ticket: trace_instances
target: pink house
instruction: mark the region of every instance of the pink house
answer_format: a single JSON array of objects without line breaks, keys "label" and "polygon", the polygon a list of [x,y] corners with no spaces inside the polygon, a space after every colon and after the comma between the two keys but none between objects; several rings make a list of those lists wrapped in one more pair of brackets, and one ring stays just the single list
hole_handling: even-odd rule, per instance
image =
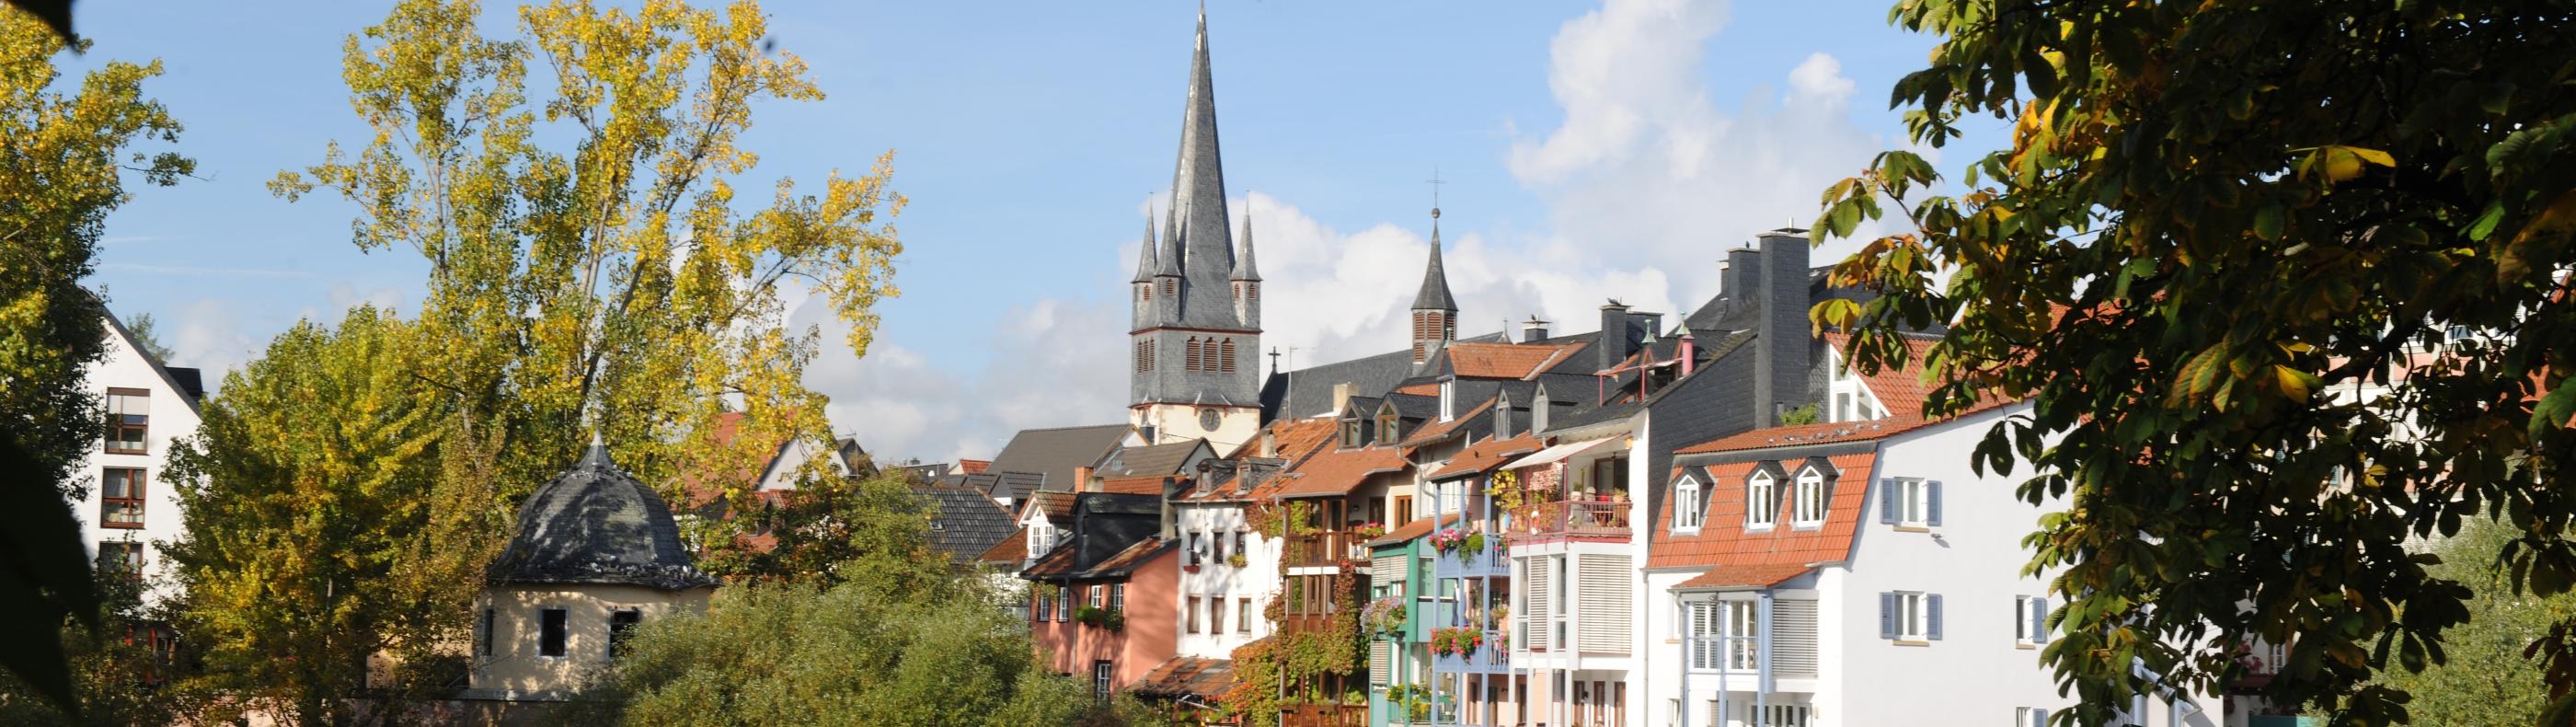
[{"label": "pink house", "polygon": [[1083,493],[1075,496],[1070,533],[1019,574],[1032,583],[1028,615],[1033,641],[1042,661],[1056,672],[1090,679],[1094,695],[1102,698],[1126,688],[1175,655],[1179,570],[1177,541],[1163,537],[1159,496]]}]

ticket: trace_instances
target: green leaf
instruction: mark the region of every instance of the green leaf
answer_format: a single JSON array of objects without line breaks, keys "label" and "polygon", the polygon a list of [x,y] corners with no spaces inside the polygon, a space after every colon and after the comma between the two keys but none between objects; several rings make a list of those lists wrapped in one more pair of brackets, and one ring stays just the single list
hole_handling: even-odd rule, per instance
[{"label": "green leaf", "polygon": [[2490,203],[2485,211],[2470,227],[2467,232],[2469,238],[2474,241],[2483,241],[2489,237],[2504,217],[2505,212],[2503,204],[2499,201]]},{"label": "green leaf", "polygon": [[2528,436],[2535,441],[2544,439],[2549,429],[2569,427],[2571,415],[2576,415],[2576,375],[2562,379],[2544,396],[2535,404],[2528,427]]},{"label": "green leaf", "polygon": [[2254,233],[2261,239],[2268,241],[2277,241],[2281,239],[2285,222],[2285,212],[2278,203],[2267,203],[2257,209],[2254,221]]}]

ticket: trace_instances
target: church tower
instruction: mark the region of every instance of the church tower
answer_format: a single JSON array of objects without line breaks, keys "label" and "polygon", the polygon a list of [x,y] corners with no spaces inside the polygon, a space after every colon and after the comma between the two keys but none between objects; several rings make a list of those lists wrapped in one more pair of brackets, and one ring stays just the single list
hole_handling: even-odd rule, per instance
[{"label": "church tower", "polygon": [[1411,307],[1412,321],[1412,362],[1420,364],[1430,359],[1455,338],[1455,320],[1457,308],[1446,280],[1442,259],[1442,245],[1438,228],[1439,211],[1436,207],[1431,211],[1432,221],[1431,247],[1424,280]]},{"label": "church tower", "polygon": [[1206,437],[1221,453],[1252,439],[1259,427],[1260,277],[1253,263],[1252,238],[1247,221],[1239,251],[1233,240],[1221,167],[1204,9],[1200,13],[1174,180],[1162,226],[1157,230],[1149,217],[1133,287],[1131,420],[1152,444]]}]

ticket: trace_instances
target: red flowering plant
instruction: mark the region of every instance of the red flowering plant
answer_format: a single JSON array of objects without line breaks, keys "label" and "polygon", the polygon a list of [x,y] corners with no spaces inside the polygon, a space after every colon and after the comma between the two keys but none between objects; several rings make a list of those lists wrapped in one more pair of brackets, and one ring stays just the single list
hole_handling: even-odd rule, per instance
[{"label": "red flowering plant", "polygon": [[1466,538],[1466,535],[1456,528],[1448,528],[1436,532],[1429,536],[1429,540],[1434,547],[1441,552],[1446,553],[1455,551]]},{"label": "red flowering plant", "polygon": [[1431,637],[1431,651],[1436,655],[1466,656],[1483,644],[1485,633],[1480,629],[1469,627],[1448,627],[1434,630]]},{"label": "red flowering plant", "polygon": [[1367,522],[1353,527],[1352,532],[1362,539],[1372,540],[1384,536],[1388,531],[1384,524],[1379,522]]}]

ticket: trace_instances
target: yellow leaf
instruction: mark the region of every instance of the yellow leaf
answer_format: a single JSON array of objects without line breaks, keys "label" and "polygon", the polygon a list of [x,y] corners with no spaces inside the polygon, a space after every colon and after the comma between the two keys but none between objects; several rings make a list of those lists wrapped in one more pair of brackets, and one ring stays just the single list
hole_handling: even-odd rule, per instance
[{"label": "yellow leaf", "polygon": [[2273,365],[2273,372],[2276,380],[2285,397],[2295,401],[2303,401],[2309,398],[2315,387],[2321,383],[2321,379],[2305,371],[2285,365]]}]

